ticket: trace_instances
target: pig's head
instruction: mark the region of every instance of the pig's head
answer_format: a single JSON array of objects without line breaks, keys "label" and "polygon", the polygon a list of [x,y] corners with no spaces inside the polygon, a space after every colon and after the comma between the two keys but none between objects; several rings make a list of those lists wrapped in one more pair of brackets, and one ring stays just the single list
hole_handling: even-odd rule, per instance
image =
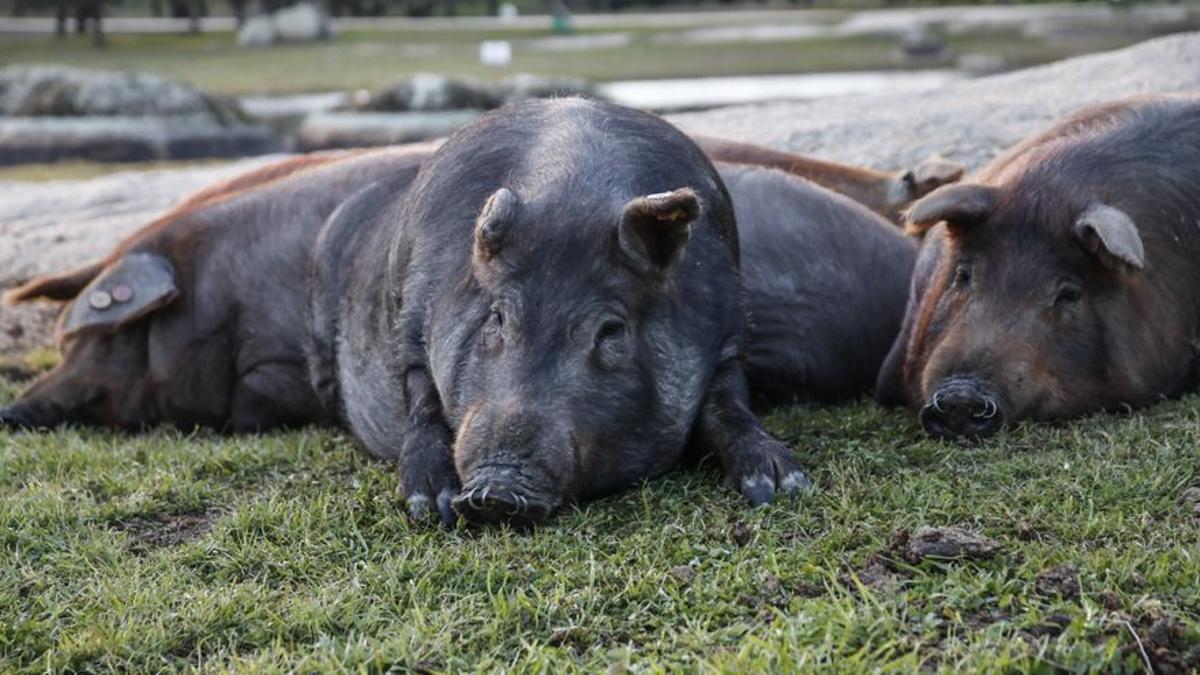
[{"label": "pig's head", "polygon": [[907,401],[919,409],[923,427],[937,437],[986,437],[1016,419],[1058,419],[1139,401],[1150,380],[1169,367],[1162,357],[1170,316],[1156,316],[1145,269],[1148,263],[1138,224],[1124,211],[1081,191],[1074,193],[1044,185],[1037,189],[962,184],[941,188],[915,204],[907,216],[909,232],[927,233],[901,340],[894,350],[904,350],[900,376]]},{"label": "pig's head", "polygon": [[[548,200],[525,200],[505,187],[490,196],[476,222],[469,275],[478,292],[470,327],[453,387],[459,411],[453,458],[463,486],[453,506],[471,522],[529,524],[543,520],[565,503],[611,492],[663,472],[677,462],[696,404],[694,391],[701,389],[709,369],[691,337],[680,340],[667,325],[689,311],[678,303],[679,267],[699,263],[691,233],[705,208],[696,192],[688,187],[589,207],[591,222],[580,222],[579,211]],[[718,332],[701,324],[689,330]]]},{"label": "pig's head", "polygon": [[151,386],[146,376],[149,344],[146,318],[174,302],[179,294],[170,262],[157,255],[131,252],[107,267],[93,264],[65,274],[38,278],[6,295],[8,302],[21,302],[39,298],[65,301],[58,325],[58,339],[64,358],[55,368],[33,384],[13,406],[0,411],[0,425],[22,428],[45,428],[71,423],[134,429],[153,421],[148,417]]}]

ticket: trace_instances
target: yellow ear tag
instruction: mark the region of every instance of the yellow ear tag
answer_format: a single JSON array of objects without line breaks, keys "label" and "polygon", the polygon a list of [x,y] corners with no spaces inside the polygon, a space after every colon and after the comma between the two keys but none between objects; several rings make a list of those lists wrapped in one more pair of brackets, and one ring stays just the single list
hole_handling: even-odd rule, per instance
[{"label": "yellow ear tag", "polygon": [[687,215],[685,210],[680,208],[668,214],[659,217],[660,220],[673,222],[683,218]]}]

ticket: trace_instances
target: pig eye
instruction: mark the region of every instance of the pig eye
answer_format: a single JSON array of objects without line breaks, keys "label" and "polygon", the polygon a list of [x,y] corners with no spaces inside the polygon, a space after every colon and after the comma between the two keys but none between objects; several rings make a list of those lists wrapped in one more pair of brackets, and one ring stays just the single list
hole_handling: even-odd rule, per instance
[{"label": "pig eye", "polygon": [[491,348],[498,348],[502,340],[502,334],[505,321],[504,315],[498,308],[492,308],[482,331],[482,337],[485,343]]},{"label": "pig eye", "polygon": [[1058,289],[1055,299],[1056,306],[1065,306],[1077,303],[1082,299],[1082,290],[1079,286],[1072,284],[1064,284]]},{"label": "pig eye", "polygon": [[487,324],[487,329],[491,331],[498,331],[504,327],[504,314],[498,309],[493,308],[490,312]]},{"label": "pig eye", "polygon": [[595,344],[598,348],[607,342],[616,341],[624,337],[626,330],[626,326],[624,322],[616,319],[611,319],[603,322],[596,334]]},{"label": "pig eye", "polygon": [[594,350],[602,365],[609,367],[615,367],[620,361],[625,352],[626,345],[627,327],[624,321],[616,319],[608,319],[601,324],[596,333],[594,340]]},{"label": "pig eye", "polygon": [[972,278],[972,270],[970,266],[966,264],[959,264],[956,268],[953,279],[953,286],[960,289],[965,288],[970,285]]}]

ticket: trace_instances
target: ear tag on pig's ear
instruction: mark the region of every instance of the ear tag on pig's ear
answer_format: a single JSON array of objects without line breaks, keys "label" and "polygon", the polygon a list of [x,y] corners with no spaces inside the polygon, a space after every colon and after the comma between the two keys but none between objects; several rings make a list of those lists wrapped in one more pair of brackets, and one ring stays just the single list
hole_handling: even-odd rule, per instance
[{"label": "ear tag on pig's ear", "polygon": [[618,237],[621,250],[640,267],[649,269],[660,275],[665,275],[682,255],[691,233],[691,224],[700,216],[701,204],[695,192],[690,188],[681,188],[674,191],[649,195],[633,199],[625,206],[619,228]]},{"label": "ear tag on pig's ear", "polygon": [[905,230],[908,234],[916,236],[922,235],[940,222],[947,222],[952,228],[961,229],[969,228],[987,219],[995,207],[998,200],[995,188],[983,185],[967,184],[953,184],[940,187],[913,204],[905,215]]},{"label": "ear tag on pig's ear", "polygon": [[60,323],[58,333],[60,339],[91,329],[114,330],[149,314],[171,303],[180,295],[175,282],[173,268],[169,261],[161,256],[147,253],[130,253],[105,270],[85,288],[67,310]]},{"label": "ear tag on pig's ear", "polygon": [[1075,222],[1074,231],[1077,238],[1087,250],[1107,260],[1113,260],[1136,270],[1144,269],[1144,246],[1136,225],[1126,213],[1118,209],[1102,204],[1094,204],[1086,209]]},{"label": "ear tag on pig's ear", "polygon": [[475,235],[475,253],[480,260],[487,262],[496,256],[502,247],[516,219],[520,204],[519,200],[513,192],[506,188],[501,188],[489,197],[476,220]]}]

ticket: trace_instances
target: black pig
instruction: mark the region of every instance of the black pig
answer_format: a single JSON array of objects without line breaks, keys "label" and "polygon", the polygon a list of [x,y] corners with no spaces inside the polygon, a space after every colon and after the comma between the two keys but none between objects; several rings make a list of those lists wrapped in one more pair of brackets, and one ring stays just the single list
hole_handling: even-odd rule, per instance
[{"label": "black pig", "polygon": [[837,403],[867,394],[874,385],[880,367],[901,325],[917,245],[891,223],[850,199],[778,170],[718,163],[721,176],[733,197],[740,235],[743,276],[749,302],[751,328],[746,370],[756,408],[797,403]]},{"label": "black pig", "polygon": [[[340,197],[381,178],[391,200],[405,195],[434,144],[394,151],[316,155],[267,166],[204,190],[122,244],[104,261],[68,273],[40,278],[9,295],[18,300],[40,297],[69,301],[89,289],[65,310],[64,323],[78,310],[103,319],[102,325],[70,331],[65,362],[0,417],[11,425],[46,426],[67,422],[133,427],[160,422],[245,429],[327,420],[338,405],[332,361],[313,351],[314,379],[329,407],[320,405],[305,388],[300,345],[307,340],[305,277],[321,218]],[[913,244],[864,208],[802,180],[770,169],[724,164],[717,167],[735,197],[749,307],[754,318],[746,367],[755,399],[761,404],[838,401],[865,392],[900,320]],[[138,302],[110,302],[102,312],[89,309],[88,298],[97,291],[110,294],[128,269],[131,253],[134,270],[170,270],[174,289],[166,303],[131,318],[116,313]],[[350,220],[359,217],[350,212],[384,189],[382,181],[339,214],[342,236],[322,239],[318,286],[334,295],[316,297],[318,334],[332,335],[338,319],[322,312],[338,305],[337,257],[362,234]],[[232,367],[229,353],[246,362],[270,353],[276,378],[259,381],[255,396],[240,394],[242,380],[218,376]],[[209,341],[189,339],[189,330],[203,331],[225,349],[214,354],[199,349]],[[137,282],[140,300],[152,295],[153,275]],[[217,328],[197,315],[238,318]],[[255,335],[275,335],[267,352]]]},{"label": "black pig", "polygon": [[808,485],[788,448],[768,435],[750,412],[742,358],[746,332],[734,213],[718,173],[693,142],[658,118],[615,106],[575,99],[523,103],[491,114],[452,136],[425,164],[404,198],[404,181],[379,181],[343,205],[323,230],[315,255],[313,386],[373,456],[397,460],[413,514],[434,513],[450,523],[457,512],[473,522],[537,523],[568,502],[609,494],[666,471],[678,462],[687,444],[719,456],[728,481],[756,505]]}]

